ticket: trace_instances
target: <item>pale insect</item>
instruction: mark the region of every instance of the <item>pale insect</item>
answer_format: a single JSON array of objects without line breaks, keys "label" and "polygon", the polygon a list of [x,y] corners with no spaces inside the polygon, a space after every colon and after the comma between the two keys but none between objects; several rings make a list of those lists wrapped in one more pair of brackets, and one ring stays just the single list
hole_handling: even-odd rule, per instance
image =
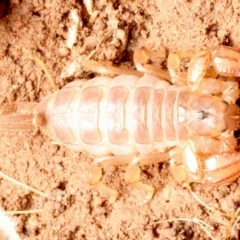
[{"label": "pale insect", "polygon": [[113,78],[105,77],[97,77],[87,81],[80,80],[71,82],[60,90],[46,97],[39,103],[27,103],[2,107],[2,114],[0,118],[0,129],[40,129],[54,140],[71,149],[78,151],[87,151],[97,157],[90,168],[88,182],[97,189],[111,195],[109,200],[112,204],[116,199],[119,193],[101,182],[103,166],[127,164],[125,181],[148,192],[146,200],[150,200],[154,192],[154,188],[140,181],[140,165],[146,165],[170,160],[170,170],[176,180],[180,182],[198,182],[209,184],[224,184],[236,179],[240,174],[240,154],[237,150],[237,140],[234,136],[234,132],[239,126],[239,108],[235,103],[239,96],[239,87],[234,77],[240,76],[240,52],[233,48],[221,46],[208,50],[203,50],[194,54],[190,61],[187,73],[179,72],[180,57],[186,57],[186,53],[181,52],[168,54],[168,72],[147,63],[149,56],[165,57],[165,51],[137,50],[134,55],[134,60],[136,67],[139,71],[125,70],[93,61],[87,60],[82,64],[99,72],[104,72],[121,75]]}]

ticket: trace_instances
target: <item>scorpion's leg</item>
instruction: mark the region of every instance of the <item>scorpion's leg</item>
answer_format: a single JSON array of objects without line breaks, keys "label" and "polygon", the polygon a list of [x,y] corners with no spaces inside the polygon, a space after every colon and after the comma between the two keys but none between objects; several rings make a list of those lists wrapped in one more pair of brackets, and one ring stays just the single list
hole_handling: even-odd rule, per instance
[{"label": "scorpion's leg", "polygon": [[[239,96],[239,89],[238,82],[231,81],[240,76],[240,65],[239,61],[240,57],[240,51],[229,47],[220,46],[214,48],[211,50],[203,50],[197,53],[191,60],[189,65],[188,74],[188,84],[189,88],[193,91],[197,91],[203,93],[217,94],[221,94],[226,101],[230,103],[234,103]],[[227,77],[231,77],[230,81],[223,81],[220,79],[214,79],[208,76],[207,72],[210,66],[212,64],[214,71],[221,76]]]},{"label": "scorpion's leg", "polygon": [[167,59],[167,66],[169,73],[171,77],[171,81],[174,85],[181,86],[186,86],[187,84],[187,73],[183,72],[180,71],[180,68],[181,58],[189,58],[194,56],[192,51],[179,51],[177,52],[170,52]]},{"label": "scorpion's leg", "polygon": [[158,67],[160,66],[155,66],[151,64],[148,64],[148,60],[149,61],[151,57],[162,58],[166,59],[166,52],[164,48],[162,47],[160,50],[156,51],[144,49],[136,50],[134,53],[133,60],[136,67],[138,71],[143,72],[147,74],[154,75],[162,79],[164,79],[170,82],[171,82],[171,77],[168,72],[160,68]]},{"label": "scorpion's leg", "polygon": [[111,62],[103,61],[98,61],[85,59],[85,60],[82,61],[82,66],[88,70],[99,73],[103,75],[118,75],[122,74],[133,75],[141,76],[143,75],[142,73],[138,71],[125,68],[122,68],[113,66]]},{"label": "scorpion's leg", "polygon": [[109,199],[109,203],[111,204],[115,202],[118,196],[118,192],[115,190],[109,187],[100,181],[102,177],[102,169],[100,166],[96,165],[93,164],[90,168],[89,171],[88,180],[89,184],[90,184],[94,187],[99,191],[107,194],[110,196]]},{"label": "scorpion's leg", "polygon": [[237,143],[232,136],[232,141],[229,137],[229,141],[222,141],[222,139],[215,139],[208,137],[194,137],[181,147],[176,147],[170,151],[171,156],[171,160],[170,162],[171,166],[170,170],[176,180],[180,182],[199,182],[218,185],[230,182],[240,176],[240,153],[234,150]]},{"label": "scorpion's leg", "polygon": [[103,157],[99,157],[95,159],[93,164],[92,165],[89,169],[88,180],[89,183],[99,191],[107,194],[110,196],[109,201],[110,204],[114,203],[116,200],[118,196],[118,192],[115,190],[109,187],[100,181],[102,177],[102,167],[105,166],[128,165],[127,164],[132,160],[133,156],[105,156]]},{"label": "scorpion's leg", "polygon": [[166,80],[178,86],[186,86],[187,84],[187,74],[182,72],[180,72],[180,68],[181,58],[188,58],[193,56],[193,52],[189,51],[180,51],[173,53],[169,53],[168,57],[167,58],[167,67],[168,71],[166,71],[157,66],[148,63],[151,57],[152,58],[166,58],[166,52],[164,48],[160,49],[161,50],[156,51],[144,49],[136,50],[134,53],[134,62],[136,67],[138,71],[144,72],[144,73],[157,76],[162,79]]},{"label": "scorpion's leg", "polygon": [[209,78],[203,78],[199,84],[198,85],[196,91],[202,93],[208,93],[214,95],[221,95],[222,97],[226,102],[234,104],[239,97],[239,87],[238,82],[228,81],[224,81],[219,79]]},{"label": "scorpion's leg", "polygon": [[170,156],[168,152],[163,153],[158,152],[151,154],[147,155],[139,156],[134,157],[130,163],[128,165],[125,174],[125,181],[129,183],[133,186],[144,190],[148,193],[146,197],[146,202],[150,201],[152,198],[154,193],[154,189],[153,187],[143,183],[140,180],[140,170],[141,172],[139,165],[148,165],[166,161],[170,159]]},{"label": "scorpion's leg", "polygon": [[164,58],[166,57],[166,53],[164,48],[163,48],[158,51],[146,50],[147,49],[137,50],[134,53],[134,63],[138,71],[129,69],[117,67],[113,66],[111,62],[98,61],[90,60],[87,59],[82,61],[82,66],[87,69],[104,75],[105,74],[109,74],[118,75],[122,74],[135,75],[142,76],[144,72],[145,73],[157,76],[166,80],[171,81],[171,78],[168,72],[159,68],[159,66],[154,66],[150,64],[148,64],[148,60],[152,57],[157,57]]},{"label": "scorpion's leg", "polygon": [[147,165],[161,162],[166,161],[170,159],[169,153],[163,153],[158,152],[149,155],[139,156],[110,156],[102,157],[95,159],[94,164],[90,169],[89,178],[89,183],[97,189],[102,192],[104,192],[110,195],[109,203],[114,203],[118,195],[117,191],[108,187],[104,184],[100,182],[102,175],[102,166],[106,166],[128,165],[125,174],[125,181],[129,183],[133,186],[144,190],[148,193],[146,198],[146,202],[147,201],[151,200],[154,192],[154,188],[150,186],[139,181],[140,177],[140,170],[139,165]]}]

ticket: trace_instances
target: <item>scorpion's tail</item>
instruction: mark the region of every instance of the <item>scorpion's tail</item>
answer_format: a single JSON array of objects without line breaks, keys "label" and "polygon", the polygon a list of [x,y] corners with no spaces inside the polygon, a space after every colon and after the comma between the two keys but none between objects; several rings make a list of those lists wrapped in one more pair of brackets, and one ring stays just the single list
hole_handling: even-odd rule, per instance
[{"label": "scorpion's tail", "polygon": [[16,105],[12,105],[8,104],[0,107],[0,130],[8,131],[13,130],[32,130],[36,129],[33,119],[34,119],[34,109],[36,105],[36,103],[19,103]]}]

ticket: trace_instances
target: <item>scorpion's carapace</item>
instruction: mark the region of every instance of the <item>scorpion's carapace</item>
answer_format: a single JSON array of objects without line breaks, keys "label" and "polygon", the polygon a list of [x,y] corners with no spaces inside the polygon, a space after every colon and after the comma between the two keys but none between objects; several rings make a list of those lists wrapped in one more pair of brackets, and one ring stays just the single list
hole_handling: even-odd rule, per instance
[{"label": "scorpion's carapace", "polygon": [[[198,182],[214,184],[220,184],[229,182],[240,175],[240,153],[236,152],[237,141],[234,137],[234,131],[238,129],[239,123],[239,109],[235,103],[239,96],[239,87],[234,77],[240,75],[240,51],[227,47],[217,47],[210,50],[204,50],[195,54],[189,64],[188,73],[183,73],[179,71],[180,60],[177,53],[170,53],[168,60],[168,72],[147,64],[149,55],[165,57],[165,52],[161,51],[157,53],[147,50],[138,50],[134,56],[134,60],[138,69],[145,72],[145,76],[127,75],[122,74],[114,78],[104,77],[97,77],[85,82],[81,80],[68,84],[62,89],[43,99],[31,112],[35,127],[50,135],[51,138],[71,149],[78,151],[85,150],[97,156],[89,173],[89,182],[98,189],[110,193],[110,202],[114,202],[117,196],[117,192],[100,182],[103,166],[124,164],[128,165],[125,176],[125,180],[135,186],[144,189],[148,192],[147,200],[151,199],[154,191],[152,187],[140,182],[140,170],[139,165],[150,164],[170,160],[171,172],[176,179],[181,182]],[[96,70],[103,71],[103,67],[96,62],[87,60],[87,64],[93,64]],[[0,126],[4,126],[10,120],[3,114]],[[111,73],[115,73],[116,67],[106,66]],[[19,112],[17,121],[28,114]],[[20,124],[16,124],[17,129]]]}]

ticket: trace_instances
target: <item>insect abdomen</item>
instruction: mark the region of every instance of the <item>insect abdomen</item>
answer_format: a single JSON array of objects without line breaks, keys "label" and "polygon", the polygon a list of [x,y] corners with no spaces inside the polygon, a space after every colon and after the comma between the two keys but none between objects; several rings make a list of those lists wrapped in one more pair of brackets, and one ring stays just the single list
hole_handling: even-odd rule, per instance
[{"label": "insect abdomen", "polygon": [[99,156],[105,156],[111,154],[117,155],[148,154],[155,150],[161,150],[167,147],[176,145],[178,140],[176,129],[177,129],[177,101],[180,88],[175,87],[164,81],[161,81],[155,76],[146,75],[140,78],[136,76],[121,75],[113,79],[105,77],[98,77],[86,82],[73,82],[67,85],[57,93],[50,104],[52,113],[51,120],[52,129],[56,139],[71,149],[82,151],[84,149],[93,154]]}]

